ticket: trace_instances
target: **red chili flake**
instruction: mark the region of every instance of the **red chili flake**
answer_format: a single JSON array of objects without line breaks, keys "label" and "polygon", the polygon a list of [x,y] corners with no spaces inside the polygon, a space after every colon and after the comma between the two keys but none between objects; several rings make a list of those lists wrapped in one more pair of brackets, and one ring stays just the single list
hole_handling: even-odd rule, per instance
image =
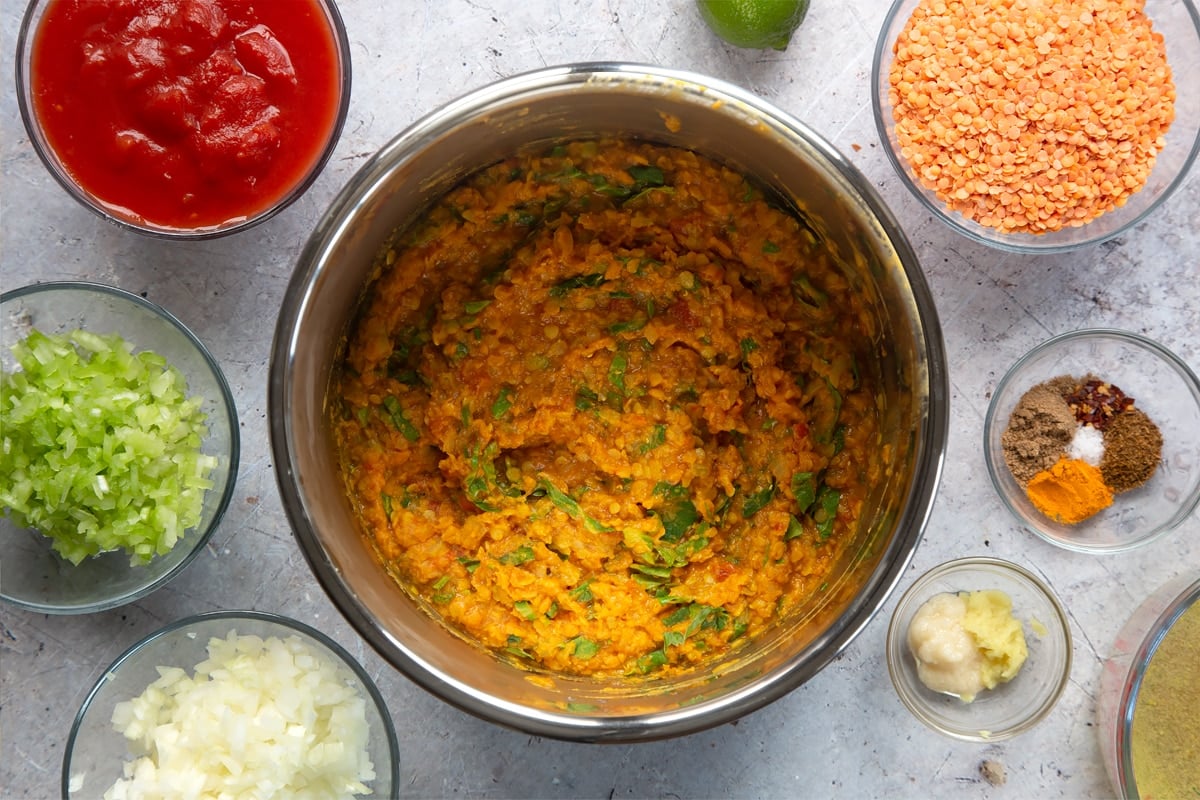
[{"label": "red chili flake", "polygon": [[1080,423],[1091,426],[1098,430],[1103,431],[1115,415],[1133,407],[1134,399],[1126,395],[1119,387],[1098,379],[1089,379],[1065,398]]}]

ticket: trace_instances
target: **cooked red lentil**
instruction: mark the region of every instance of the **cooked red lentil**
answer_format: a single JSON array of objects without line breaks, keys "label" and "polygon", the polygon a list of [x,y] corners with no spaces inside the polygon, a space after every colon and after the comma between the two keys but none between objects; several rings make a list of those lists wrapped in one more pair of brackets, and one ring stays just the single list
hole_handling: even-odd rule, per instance
[{"label": "cooked red lentil", "polygon": [[1162,35],[1154,31],[1140,0],[979,0],[972,2],[921,0],[897,40],[889,80],[889,94],[900,151],[921,183],[950,207],[982,225],[1006,231],[1037,234],[1080,225],[1123,204],[1146,183],[1174,116],[1175,92]]},{"label": "cooked red lentil", "polygon": [[742,176],[690,152],[648,144],[608,140],[578,142],[504,160],[467,180],[392,239],[352,334],[336,385],[335,428],[345,479],[367,535],[397,580],[454,629],[527,666],[577,674],[636,675],[688,669],[737,645],[819,591],[856,528],[864,496],[880,468],[874,393],[854,349],[869,346],[875,323],[818,236],[799,218],[772,205]]}]

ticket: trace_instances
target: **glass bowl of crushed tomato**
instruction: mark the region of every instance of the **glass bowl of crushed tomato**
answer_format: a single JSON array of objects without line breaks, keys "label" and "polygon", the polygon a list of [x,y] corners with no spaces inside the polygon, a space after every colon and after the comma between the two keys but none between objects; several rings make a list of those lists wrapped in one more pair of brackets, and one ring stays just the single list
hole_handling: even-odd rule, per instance
[{"label": "glass bowl of crushed tomato", "polygon": [[1200,98],[1193,85],[1200,66],[1200,16],[1192,0],[1143,0],[1132,4],[1109,0],[1083,8],[1071,0],[1040,0],[1036,15],[1028,7],[995,0],[974,4],[928,0],[895,0],[879,33],[873,64],[872,101],[877,130],[900,181],[936,218],[970,239],[1009,251],[1038,253],[1061,252],[1109,240],[1131,229],[1161,205],[1182,183],[1200,148]]},{"label": "glass bowl of crushed tomato", "polygon": [[1036,346],[1011,367],[995,388],[984,422],[984,455],[990,478],[1002,502],[1022,526],[1055,545],[1082,552],[1116,552],[1147,544],[1178,526],[1200,503],[1200,380],[1185,362],[1161,344],[1135,333],[1113,329],[1082,329],[1058,335]]},{"label": "glass bowl of crushed tomato", "polygon": [[271,362],[269,412],[278,483],[300,547],[330,598],[386,660],[434,694],[485,719],[538,735],[578,741],[640,741],[682,735],[739,718],[810,679],[860,632],[895,585],[923,529],[939,474],[947,423],[945,362],[934,308],[913,252],[867,180],[811,129],[737,87],[703,76],[641,64],[580,64],[549,68],[487,85],[424,118],[371,158],[331,206],[299,259],[281,310]]},{"label": "glass bowl of crushed tomato", "polygon": [[364,667],[338,642],[303,622],[273,613],[235,610],[204,613],[174,621],[135,643],[102,672],[81,705],[68,736],[62,763],[62,798],[125,797],[281,797],[342,798],[398,796],[399,752],[394,724],[383,697]]},{"label": "glass bowl of crushed tomato", "polygon": [[146,234],[172,239],[200,239],[235,233],[266,220],[296,200],[314,182],[337,143],[350,100],[351,64],[346,32],[334,0],[268,0],[251,4],[220,0],[31,0],[17,36],[18,105],[31,143],[53,177],[79,202],[112,223]]},{"label": "glass bowl of crushed tomato", "polygon": [[1013,562],[987,557],[967,557],[940,564],[917,578],[904,593],[893,612],[886,637],[886,658],[891,681],[901,702],[921,722],[944,735],[964,741],[987,742],[1004,740],[1030,730],[1049,715],[1069,682],[1072,662],[1072,643],[1067,613],[1048,584],[1028,569]]},{"label": "glass bowl of crushed tomato", "polygon": [[223,517],[233,493],[240,454],[240,437],[235,404],[220,366],[204,344],[182,322],[157,304],[113,286],[81,282],[53,282],[22,287],[0,295],[0,427],[0,599],[39,614],[82,614],[107,610],[141,599],[180,575],[203,551]]}]

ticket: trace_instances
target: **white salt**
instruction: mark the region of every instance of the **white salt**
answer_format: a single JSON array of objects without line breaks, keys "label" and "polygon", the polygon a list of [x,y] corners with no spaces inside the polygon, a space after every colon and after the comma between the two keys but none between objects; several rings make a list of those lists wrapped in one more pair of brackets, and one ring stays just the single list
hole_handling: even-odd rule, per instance
[{"label": "white salt", "polygon": [[1073,459],[1081,460],[1093,466],[1099,466],[1104,453],[1104,441],[1102,432],[1089,425],[1083,425],[1077,428],[1068,449],[1068,456]]}]

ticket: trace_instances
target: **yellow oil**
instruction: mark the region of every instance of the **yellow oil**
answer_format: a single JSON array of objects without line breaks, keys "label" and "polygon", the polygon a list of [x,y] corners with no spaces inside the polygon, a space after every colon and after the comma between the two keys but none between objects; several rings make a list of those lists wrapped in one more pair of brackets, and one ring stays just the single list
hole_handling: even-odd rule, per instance
[{"label": "yellow oil", "polygon": [[1142,800],[1200,800],[1200,601],[1183,613],[1168,631],[1147,668],[1135,707],[1131,735],[1132,764],[1138,795]]}]

